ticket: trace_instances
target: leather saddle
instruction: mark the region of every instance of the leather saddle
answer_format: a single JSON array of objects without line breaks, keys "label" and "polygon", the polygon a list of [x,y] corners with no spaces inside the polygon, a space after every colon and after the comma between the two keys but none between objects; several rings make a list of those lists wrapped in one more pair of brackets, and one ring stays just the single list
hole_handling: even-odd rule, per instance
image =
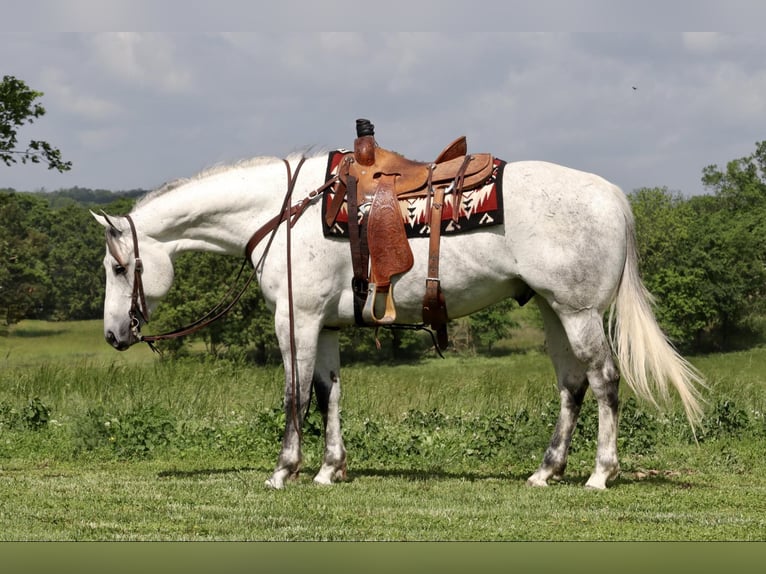
[{"label": "leather saddle", "polygon": [[[360,142],[358,136],[354,152],[349,152],[341,162],[348,165],[348,170],[341,169],[339,175],[342,187],[348,188],[348,176],[354,177],[357,182],[357,200],[360,205],[371,199],[381,175],[394,176],[394,192],[397,198],[403,199],[426,196],[432,191],[432,187],[448,185],[459,177],[463,177],[454,198],[459,199],[458,192],[481,187],[491,175],[494,165],[494,158],[490,153],[484,153],[468,155],[466,136],[461,136],[444,148],[432,163],[411,160],[400,154],[380,147],[372,139],[372,144],[364,141]],[[345,198],[345,193],[340,190],[334,197],[326,216],[328,226],[332,225]],[[364,160],[371,152],[374,158],[373,163],[365,165]],[[370,145],[374,146],[373,152],[368,151]]]},{"label": "leather saddle", "polygon": [[[414,260],[404,226],[405,220],[399,205],[400,200],[416,197],[428,197],[429,221],[429,249],[428,274],[423,305],[423,321],[437,331],[437,341],[440,348],[447,346],[446,324],[448,320],[445,300],[439,284],[438,269],[442,210],[447,194],[453,198],[453,218],[457,221],[462,192],[480,187],[486,183],[494,168],[494,157],[490,154],[467,154],[467,140],[463,135],[452,142],[430,163],[411,160],[398,153],[379,147],[374,139],[374,127],[367,119],[358,119],[353,152],[348,152],[341,161],[336,192],[326,216],[327,226],[332,226],[345,199],[347,205],[352,259],[354,270],[355,315],[357,323],[363,325],[393,325],[397,319],[393,291],[393,280],[413,268]],[[385,310],[381,316],[376,308],[377,294],[385,294]]]}]

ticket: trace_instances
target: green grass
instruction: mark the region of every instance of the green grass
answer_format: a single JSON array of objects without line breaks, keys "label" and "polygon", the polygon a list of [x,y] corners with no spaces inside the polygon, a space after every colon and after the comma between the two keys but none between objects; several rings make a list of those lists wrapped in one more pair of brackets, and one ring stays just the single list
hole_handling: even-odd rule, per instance
[{"label": "green grass", "polygon": [[529,346],[502,357],[429,359],[418,365],[345,366],[342,373],[344,434],[349,452],[349,481],[327,488],[310,482],[320,463],[322,448],[318,413],[311,412],[304,434],[304,473],[284,491],[275,492],[262,487],[276,461],[283,422],[281,411],[282,371],[277,367],[258,368],[221,361],[162,361],[142,347],[118,354],[102,342],[100,322],[69,324],[22,323],[0,342],[5,361],[0,372],[0,540],[291,540],[506,541],[571,540],[766,540],[766,422],[766,348],[691,359],[711,380],[706,419],[695,443],[677,405],[664,414],[636,402],[624,388],[620,441],[622,473],[606,493],[583,489],[593,463],[597,423],[594,401],[589,395],[574,440],[566,479],[545,489],[527,488],[524,482],[537,466],[552,431],[558,406],[552,367],[531,333]]},{"label": "green grass", "polygon": [[24,321],[6,328],[0,335],[0,359],[8,366],[33,366],[51,362],[57,363],[61,362],[69,364],[84,360],[106,362],[112,364],[130,364],[150,362],[153,354],[149,348],[143,345],[136,347],[129,353],[117,353],[105,343],[100,321],[81,321],[61,323],[40,321]]}]

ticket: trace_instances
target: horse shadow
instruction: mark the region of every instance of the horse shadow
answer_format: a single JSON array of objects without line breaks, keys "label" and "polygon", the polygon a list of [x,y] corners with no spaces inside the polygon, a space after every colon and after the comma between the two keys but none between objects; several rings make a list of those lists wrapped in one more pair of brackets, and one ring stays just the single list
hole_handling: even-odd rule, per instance
[{"label": "horse shadow", "polygon": [[[362,467],[349,471],[343,482],[350,483],[367,478],[391,478],[414,482],[458,480],[473,482],[487,481],[525,484],[530,473],[501,471],[495,472],[457,472],[439,469],[397,468],[385,469],[369,467]],[[609,489],[638,484],[646,484],[651,486],[685,490],[700,487],[675,474],[652,474],[644,476],[631,472],[624,472],[609,483]],[[220,476],[221,475],[240,475],[248,473],[262,473],[266,475],[274,469],[264,466],[241,466],[222,468],[203,468],[187,470],[170,469],[158,472],[157,477],[161,479],[183,479]],[[588,474],[580,473],[566,476],[560,480],[551,481],[550,485],[556,487],[584,487],[589,477]],[[307,467],[302,469],[300,475],[313,477],[318,470]]]},{"label": "horse shadow", "polygon": [[180,479],[204,477],[212,477],[220,475],[249,473],[252,472],[267,472],[266,467],[244,467],[212,468],[205,468],[186,470],[171,469],[157,472],[157,477],[161,479],[165,478],[176,479]]},{"label": "horse shadow", "polygon": [[495,472],[480,472],[462,471],[458,472],[438,469],[398,468],[385,469],[368,467],[363,467],[348,471],[346,482],[353,482],[358,479],[365,478],[392,478],[415,482],[422,482],[434,480],[462,480],[471,482],[490,481],[502,481],[513,482],[526,480],[526,474],[503,471]]},{"label": "horse shadow", "polygon": [[[357,479],[366,478],[396,478],[414,482],[437,480],[462,480],[472,482],[478,482],[487,481],[525,484],[533,470],[473,472],[469,471],[454,472],[441,469],[394,468],[393,469],[367,468],[362,467],[348,472],[345,482],[352,482]],[[625,471],[608,483],[608,489],[637,484],[641,484],[678,489],[689,489],[696,486],[685,480],[677,473],[653,473],[645,476],[631,471]],[[556,480],[551,479],[549,485],[553,487],[584,487],[591,474],[584,471],[565,475],[562,479]]]},{"label": "horse shadow", "polygon": [[[455,472],[438,469],[397,468],[392,469],[370,468],[363,467],[349,471],[344,482],[350,483],[363,478],[396,478],[414,482],[423,482],[431,480],[463,480],[474,482],[489,480],[514,482],[512,481],[526,480],[526,475],[503,472]],[[174,469],[159,471],[156,476],[161,479],[181,479],[252,473],[267,473],[274,469],[265,467],[245,466],[217,468],[202,468],[186,470]],[[300,476],[313,476],[318,472],[318,468],[305,467],[300,472]]]}]

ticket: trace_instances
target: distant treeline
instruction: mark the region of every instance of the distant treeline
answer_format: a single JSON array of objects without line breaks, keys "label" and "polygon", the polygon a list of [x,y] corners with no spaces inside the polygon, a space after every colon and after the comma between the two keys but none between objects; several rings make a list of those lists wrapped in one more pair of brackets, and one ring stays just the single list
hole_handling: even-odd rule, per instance
[{"label": "distant treeline", "polygon": [[[92,189],[75,186],[75,187],[53,191],[38,191],[34,193],[40,195],[46,198],[51,208],[56,209],[70,205],[95,206],[102,206],[111,204],[120,198],[125,198],[134,200],[147,193],[147,190],[139,189],[120,191],[113,191],[101,189]],[[17,190],[10,188],[0,188],[0,193],[16,193]]]},{"label": "distant treeline", "polygon": [[[759,142],[753,155],[730,161],[724,169],[708,165],[701,174],[707,195],[687,197],[666,188],[642,188],[629,194],[636,220],[641,272],[648,289],[656,298],[656,311],[661,324],[674,343],[685,351],[729,349],[762,341],[766,312],[766,142]],[[101,209],[114,214],[127,213],[144,190],[115,192],[75,187],[51,192],[20,192],[0,188],[0,324],[10,325],[26,318],[62,321],[100,318],[102,314],[104,275],[102,261],[105,253],[103,230],[87,211]],[[223,288],[220,278],[232,278],[242,260],[206,254],[185,254],[176,262],[176,283],[153,319],[152,330],[174,328],[194,320],[217,303]],[[278,356],[271,318],[256,287],[251,289],[239,304],[223,321],[199,333],[209,353],[245,353],[265,362]],[[457,325],[460,335],[455,341],[464,349],[492,349],[494,344],[512,334],[514,302],[507,302],[490,308]],[[381,332],[391,356],[398,357],[417,354],[429,345],[430,339],[409,331]],[[368,330],[351,330],[344,334],[344,350],[347,355],[363,357],[375,348]],[[174,352],[185,352],[187,340],[168,347]]]}]

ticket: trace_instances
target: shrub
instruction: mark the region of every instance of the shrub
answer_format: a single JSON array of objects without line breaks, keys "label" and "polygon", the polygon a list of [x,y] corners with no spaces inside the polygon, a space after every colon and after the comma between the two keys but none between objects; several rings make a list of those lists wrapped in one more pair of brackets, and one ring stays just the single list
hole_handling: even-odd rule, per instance
[{"label": "shrub", "polygon": [[73,432],[76,451],[93,450],[103,447],[109,447],[118,458],[150,458],[157,448],[170,445],[175,434],[176,422],[172,415],[165,409],[157,405],[143,406],[123,414],[109,414],[101,407],[89,409],[84,416],[75,421]]},{"label": "shrub", "polygon": [[51,409],[38,397],[34,397],[28,401],[26,405],[19,409],[4,401],[0,405],[0,428],[4,428],[20,430],[25,429],[36,430],[40,430],[47,427],[50,420]]}]

